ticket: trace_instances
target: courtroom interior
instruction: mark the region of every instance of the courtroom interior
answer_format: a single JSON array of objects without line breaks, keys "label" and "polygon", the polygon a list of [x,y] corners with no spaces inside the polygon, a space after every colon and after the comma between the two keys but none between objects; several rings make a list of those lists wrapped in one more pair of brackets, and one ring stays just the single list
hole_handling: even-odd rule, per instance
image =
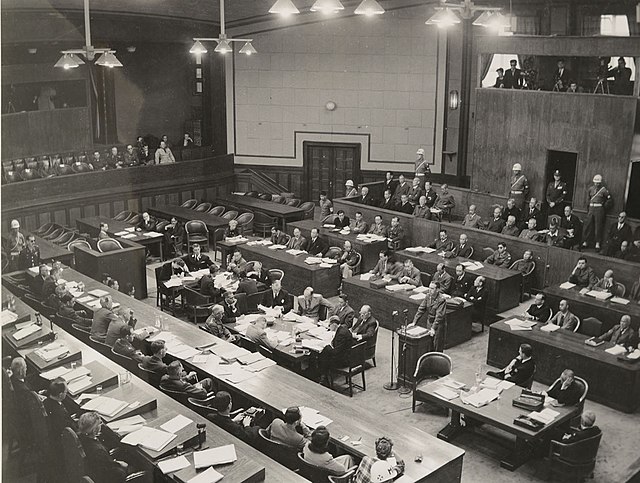
[{"label": "courtroom interior", "polygon": [[177,483],[256,482],[374,483],[593,481],[607,483],[640,482],[640,81],[640,2],[631,0],[5,0],[1,3],[1,151],[2,480],[14,483]]}]

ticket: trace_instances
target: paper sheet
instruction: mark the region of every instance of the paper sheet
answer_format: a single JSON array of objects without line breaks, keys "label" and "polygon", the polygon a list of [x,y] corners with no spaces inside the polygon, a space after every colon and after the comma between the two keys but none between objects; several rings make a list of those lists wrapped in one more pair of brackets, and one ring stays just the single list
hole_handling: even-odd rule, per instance
[{"label": "paper sheet", "polygon": [[99,289],[95,289],[88,292],[89,294],[94,296],[97,297],[101,297],[105,295],[108,295],[109,292]]},{"label": "paper sheet", "polygon": [[90,295],[88,295],[78,299],[78,302],[81,303],[85,304],[94,300],[94,297]]},{"label": "paper sheet", "polygon": [[434,391],[435,394],[447,400],[452,400],[458,397],[458,393],[455,392],[445,387],[442,387]]},{"label": "paper sheet", "polygon": [[142,416],[138,415],[134,415],[134,416],[116,421],[108,423],[107,426],[111,429],[115,430],[122,427],[136,425],[141,424],[145,425],[146,421]]},{"label": "paper sheet", "polygon": [[176,433],[194,421],[180,414],[179,414],[159,427],[167,432],[175,434]]},{"label": "paper sheet", "polygon": [[60,367],[47,371],[40,373],[40,376],[45,379],[50,380],[50,381],[57,378],[57,377],[61,377],[70,372],[72,370],[63,366],[60,366]]},{"label": "paper sheet", "polygon": [[193,453],[194,461],[195,468],[201,468],[218,465],[231,463],[236,461],[237,457],[234,444],[223,446],[202,451],[196,451]]},{"label": "paper sheet", "polygon": [[143,427],[137,431],[130,433],[121,440],[122,443],[134,446],[141,446],[150,450],[158,452],[162,450],[166,446],[174,439],[176,438],[176,435],[163,431],[148,427]]},{"label": "paper sheet", "polygon": [[212,466],[205,471],[190,479],[187,483],[216,483],[221,480],[225,476],[220,473],[216,471]]},{"label": "paper sheet", "polygon": [[549,323],[544,325],[540,328],[541,331],[548,332],[554,332],[560,329],[561,327],[558,325]]},{"label": "paper sheet", "polygon": [[3,327],[8,324],[12,323],[19,317],[15,313],[8,310],[3,310],[1,314],[1,324]]},{"label": "paper sheet", "polygon": [[605,352],[606,352],[613,355],[619,355],[623,354],[627,351],[626,350],[623,346],[617,345],[614,346],[605,350]]},{"label": "paper sheet", "polygon": [[630,303],[631,302],[627,299],[626,299],[619,297],[612,297],[610,300],[611,302],[619,304],[626,305]]},{"label": "paper sheet", "polygon": [[70,395],[74,396],[80,393],[85,389],[92,385],[92,378],[89,376],[85,376],[75,380],[68,385],[68,390]]},{"label": "paper sheet", "polygon": [[561,286],[558,286],[562,289],[571,289],[575,287],[576,285],[570,282],[565,282],[559,285]]},{"label": "paper sheet", "polygon": [[360,280],[365,281],[369,281],[373,276],[373,274],[371,273],[364,273],[360,275]]},{"label": "paper sheet", "polygon": [[162,461],[161,460],[158,464],[159,469],[161,470],[163,474],[171,473],[190,466],[190,463],[185,456],[180,456]]},{"label": "paper sheet", "polygon": [[126,402],[105,396],[100,396],[91,400],[81,407],[86,411],[95,411],[107,417],[112,417],[119,412],[128,406]]},{"label": "paper sheet", "polygon": [[41,330],[41,327],[34,323],[24,328],[19,330],[12,334],[13,338],[18,341],[22,340],[40,330]]}]

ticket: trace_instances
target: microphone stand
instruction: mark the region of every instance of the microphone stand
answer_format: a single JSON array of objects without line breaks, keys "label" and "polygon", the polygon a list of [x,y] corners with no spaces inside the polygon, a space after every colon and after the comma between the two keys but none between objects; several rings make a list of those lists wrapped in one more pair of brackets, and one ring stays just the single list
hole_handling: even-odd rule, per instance
[{"label": "microphone stand", "polygon": [[395,318],[398,314],[398,311],[392,311],[392,330],[391,353],[391,369],[390,382],[384,384],[383,387],[386,390],[390,390],[390,391],[398,389],[398,385],[396,381],[394,381],[394,372],[395,340],[395,331],[396,333],[395,324]]},{"label": "microphone stand", "polygon": [[404,395],[408,394],[412,392],[412,388],[407,385],[407,377],[408,379],[407,370],[407,342],[406,344],[407,336],[408,314],[408,308],[403,311],[404,316],[403,333],[404,339],[402,351],[403,357],[403,379],[402,384],[399,389],[399,394]]}]

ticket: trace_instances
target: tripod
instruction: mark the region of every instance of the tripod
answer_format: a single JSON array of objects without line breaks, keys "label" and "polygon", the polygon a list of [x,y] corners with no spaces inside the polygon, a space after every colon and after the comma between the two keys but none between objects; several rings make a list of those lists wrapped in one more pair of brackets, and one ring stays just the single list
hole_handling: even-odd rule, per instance
[{"label": "tripod", "polygon": [[408,394],[412,392],[412,388],[407,385],[407,353],[406,355],[407,348],[406,339],[407,335],[408,313],[408,308],[403,310],[404,319],[403,328],[403,332],[404,340],[402,349],[403,361],[403,374],[404,376],[402,384],[399,389],[399,394],[404,395]]},{"label": "tripod", "polygon": [[391,352],[391,369],[390,382],[384,384],[383,388],[387,390],[394,390],[398,389],[398,385],[396,381],[394,381],[394,368],[395,346],[395,318],[398,314],[398,311],[392,311],[392,328],[391,333],[392,331]]},{"label": "tripod", "polygon": [[598,92],[600,89],[600,93],[605,94],[610,94],[609,85],[606,78],[599,78],[597,83],[593,92],[594,94]]}]

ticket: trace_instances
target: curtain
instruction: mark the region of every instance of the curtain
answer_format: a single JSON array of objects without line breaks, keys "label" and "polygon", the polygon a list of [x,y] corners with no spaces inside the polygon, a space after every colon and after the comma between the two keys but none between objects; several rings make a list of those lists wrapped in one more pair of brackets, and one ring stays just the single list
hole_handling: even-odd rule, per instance
[{"label": "curtain", "polygon": [[482,82],[487,76],[495,54],[481,54],[480,59],[480,72],[481,76],[479,85],[482,85]]},{"label": "curtain", "polygon": [[536,16],[516,16],[516,29],[514,33],[518,35],[539,35],[540,30],[539,27],[539,18]]},{"label": "curtain", "polygon": [[630,37],[631,36],[636,36],[640,35],[640,25],[638,22],[639,19],[636,16],[636,11],[633,11],[633,13],[629,15],[626,15],[629,28]]}]

